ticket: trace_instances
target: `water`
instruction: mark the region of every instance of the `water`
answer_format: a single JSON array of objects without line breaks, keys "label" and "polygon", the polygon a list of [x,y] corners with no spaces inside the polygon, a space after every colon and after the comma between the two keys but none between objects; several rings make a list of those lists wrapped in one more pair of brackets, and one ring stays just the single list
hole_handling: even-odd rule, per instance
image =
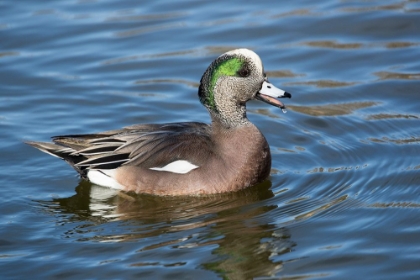
[{"label": "water", "polygon": [[[293,278],[332,279],[415,279],[420,278],[420,145],[420,35],[420,1],[292,1],[274,4],[270,1],[177,1],[149,1],[142,3],[127,1],[38,1],[0,1],[0,133],[1,137],[0,204],[0,275],[2,279],[45,278],[76,279],[84,278],[199,279],[288,279]],[[261,56],[271,82],[294,95],[286,102],[288,113],[258,101],[248,103],[249,118],[262,130],[270,144],[273,158],[271,177],[262,184],[237,193],[209,197],[167,198],[119,193],[80,181],[74,171],[64,163],[23,144],[24,140],[46,141],[53,135],[96,132],[141,123],[184,121],[209,121],[208,114],[198,101],[197,88],[201,75],[214,58],[226,51],[238,47],[252,48]]]}]

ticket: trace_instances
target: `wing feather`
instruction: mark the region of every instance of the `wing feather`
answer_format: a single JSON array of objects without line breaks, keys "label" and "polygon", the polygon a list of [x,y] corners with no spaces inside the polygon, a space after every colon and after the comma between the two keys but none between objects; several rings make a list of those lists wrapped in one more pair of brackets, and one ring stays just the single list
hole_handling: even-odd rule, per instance
[{"label": "wing feather", "polygon": [[212,153],[213,143],[211,139],[211,129],[209,125],[203,123],[191,122],[187,123],[153,124],[142,124],[129,126],[119,130],[112,130],[95,134],[73,135],[57,136],[52,138],[53,143],[31,142],[27,143],[43,151],[61,158],[65,160],[85,178],[88,169],[112,169],[122,165],[134,165],[146,168],[161,167],[177,160],[186,160],[199,167],[205,159]]}]

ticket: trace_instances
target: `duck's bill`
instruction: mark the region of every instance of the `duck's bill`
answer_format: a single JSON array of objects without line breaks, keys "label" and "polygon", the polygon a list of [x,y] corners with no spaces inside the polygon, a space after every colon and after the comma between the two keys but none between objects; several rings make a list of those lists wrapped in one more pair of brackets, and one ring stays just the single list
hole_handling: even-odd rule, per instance
[{"label": "duck's bill", "polygon": [[269,82],[268,81],[264,81],[260,90],[256,95],[255,98],[259,100],[280,108],[285,110],[285,105],[280,101],[276,98],[291,98],[291,94],[287,92],[276,87]]}]

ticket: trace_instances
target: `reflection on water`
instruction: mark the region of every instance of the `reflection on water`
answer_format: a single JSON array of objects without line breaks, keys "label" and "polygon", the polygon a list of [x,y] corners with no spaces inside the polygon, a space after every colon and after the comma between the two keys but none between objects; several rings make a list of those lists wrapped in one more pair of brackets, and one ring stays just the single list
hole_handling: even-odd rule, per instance
[{"label": "reflection on water", "polygon": [[294,82],[284,83],[287,85],[309,85],[318,87],[323,88],[327,88],[342,87],[351,86],[357,84],[354,82],[344,82],[329,80],[321,80],[317,81],[312,81],[298,82]]},{"label": "reflection on water", "polygon": [[163,25],[153,26],[149,26],[137,29],[125,31],[116,32],[115,35],[117,37],[123,37],[121,38],[128,37],[132,37],[141,35],[146,33],[150,33],[164,31],[169,31],[172,29],[183,27],[185,26],[185,24],[181,22],[177,22],[179,23],[161,24]]},{"label": "reflection on water", "polygon": [[403,144],[413,144],[420,143],[420,137],[412,137],[404,139],[391,139],[387,137],[382,137],[381,139],[375,138],[370,138],[369,140],[376,143],[386,143]]},{"label": "reflection on water", "polygon": [[392,72],[383,71],[379,72],[373,73],[381,79],[384,80],[396,79],[409,80],[420,80],[420,73],[413,73],[409,74],[405,73],[398,73]]},{"label": "reflection on water", "polygon": [[307,114],[313,116],[334,116],[347,115],[352,113],[356,110],[374,106],[377,105],[375,102],[353,102],[355,103],[335,104],[331,104],[319,106],[289,106],[288,108],[297,112]]},{"label": "reflection on water", "polygon": [[339,43],[335,41],[311,41],[307,42],[304,42],[300,45],[319,48],[328,48],[345,50],[348,49],[371,48],[384,48],[382,47],[393,49],[402,48],[406,48],[420,45],[419,43],[413,42],[402,42],[394,41],[396,42],[378,43]]},{"label": "reflection on water", "polygon": [[[229,277],[229,279],[246,279],[250,276],[261,275],[274,275],[282,265],[270,262],[270,256],[283,254],[289,252],[294,244],[290,239],[290,235],[285,228],[277,229],[274,225],[260,224],[256,218],[260,215],[267,213],[278,206],[258,203],[273,197],[269,182],[235,193],[202,197],[160,197],[145,195],[128,194],[102,188],[83,181],[76,189],[77,194],[67,198],[58,198],[51,201],[40,201],[46,211],[53,213],[60,213],[61,219],[60,223],[83,221],[94,222],[89,226],[83,226],[83,230],[77,226],[72,230],[66,232],[69,238],[75,235],[89,235],[88,231],[96,232],[95,228],[102,223],[130,220],[130,232],[121,234],[120,229],[116,235],[108,235],[94,234],[90,239],[105,242],[126,242],[130,240],[138,240],[146,238],[156,238],[155,243],[151,243],[137,250],[139,254],[163,247],[179,248],[218,247],[212,252],[218,256],[216,261],[203,264],[203,267]],[[184,233],[181,238],[163,241],[157,237],[164,232],[177,232]],[[150,263],[133,263],[132,266],[161,266],[160,262]],[[187,232],[200,228],[199,238],[189,236]],[[185,265],[186,262],[174,262],[173,265]],[[125,227],[121,222],[120,226]]]},{"label": "reflection on water", "polygon": [[0,58],[5,57],[12,56],[16,56],[21,55],[17,52],[0,52]]},{"label": "reflection on water", "polygon": [[404,10],[405,6],[405,4],[403,3],[397,3],[399,4],[383,5],[379,5],[368,7],[349,7],[342,9],[346,12],[356,13],[365,12],[377,11],[384,10],[382,11],[393,10]]},{"label": "reflection on water", "polygon": [[[293,240],[287,225],[303,221],[320,214],[348,199],[346,195],[337,197],[344,189],[339,190],[328,199],[316,202],[308,197],[284,201],[281,205],[276,205],[269,181],[239,192],[201,197],[160,197],[121,192],[93,185],[85,181],[81,181],[74,196],[63,198],[55,198],[50,201],[37,201],[44,210],[56,216],[58,224],[75,224],[74,228],[64,232],[64,238],[75,238],[80,241],[119,242],[130,242],[148,239],[147,245],[137,249],[137,254],[146,254],[162,248],[183,249],[213,248],[211,253],[217,256],[212,262],[203,263],[202,267],[229,279],[247,279],[257,276],[274,276],[283,268],[283,261],[272,261],[292,251],[296,244]],[[177,257],[160,262],[142,262],[130,263],[131,267],[187,266],[188,260]],[[282,212],[295,213],[293,220],[289,218],[282,223],[270,219],[266,221],[261,216],[271,217],[270,212],[280,207]],[[118,223],[118,229],[114,229],[115,234],[111,234],[107,231],[102,233],[99,227],[108,223]],[[180,234],[167,240],[159,238],[164,233]]]},{"label": "reflection on water", "polygon": [[301,44],[312,47],[322,47],[327,48],[346,49],[356,49],[362,47],[362,44],[360,43],[338,43],[334,41],[314,41],[310,42],[305,42]]},{"label": "reflection on water", "polygon": [[183,80],[167,79],[155,79],[151,80],[141,80],[134,82],[137,84],[154,84],[163,83],[167,83],[172,84],[170,83],[179,84],[183,84],[191,87],[195,89],[198,88],[199,84],[200,83],[196,83],[188,81]]},{"label": "reflection on water", "polygon": [[127,13],[121,13],[121,14],[109,17],[105,20],[110,21],[148,21],[159,20],[157,21],[172,19],[181,18],[186,15],[186,13],[180,12],[165,13],[153,14],[137,14],[129,13],[125,12]]},{"label": "reflection on water", "polygon": [[275,70],[273,71],[265,71],[268,77],[279,78],[293,78],[301,76],[304,76],[304,74],[296,74],[292,72],[289,70],[279,70],[275,71]]},{"label": "reflection on water", "polygon": [[376,114],[372,115],[369,115],[367,119],[368,120],[375,120],[392,119],[419,119],[419,116],[415,115],[394,114],[393,114]]}]

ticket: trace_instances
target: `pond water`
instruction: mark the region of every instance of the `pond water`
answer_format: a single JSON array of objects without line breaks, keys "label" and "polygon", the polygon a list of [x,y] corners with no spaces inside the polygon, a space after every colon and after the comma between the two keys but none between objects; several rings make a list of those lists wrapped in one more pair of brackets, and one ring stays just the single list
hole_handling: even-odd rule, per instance
[{"label": "pond water", "polygon": [[[311,1],[134,1],[120,0],[12,1],[0,1],[0,214],[0,279],[40,278],[81,279],[89,278],[108,279],[354,279],[420,279],[420,0],[392,1],[333,0]],[[47,141],[55,135],[99,132],[139,123],[196,121],[209,122],[209,115],[197,99],[197,87],[202,74],[212,60],[224,52],[239,47],[251,48],[261,56],[270,82],[294,94],[286,102],[288,113],[261,102],[251,101],[248,105],[248,117],[262,130],[270,145],[273,158],[271,176],[263,183],[240,192],[207,197],[159,197],[117,192],[82,181],[66,163],[23,144],[25,140]]]}]

